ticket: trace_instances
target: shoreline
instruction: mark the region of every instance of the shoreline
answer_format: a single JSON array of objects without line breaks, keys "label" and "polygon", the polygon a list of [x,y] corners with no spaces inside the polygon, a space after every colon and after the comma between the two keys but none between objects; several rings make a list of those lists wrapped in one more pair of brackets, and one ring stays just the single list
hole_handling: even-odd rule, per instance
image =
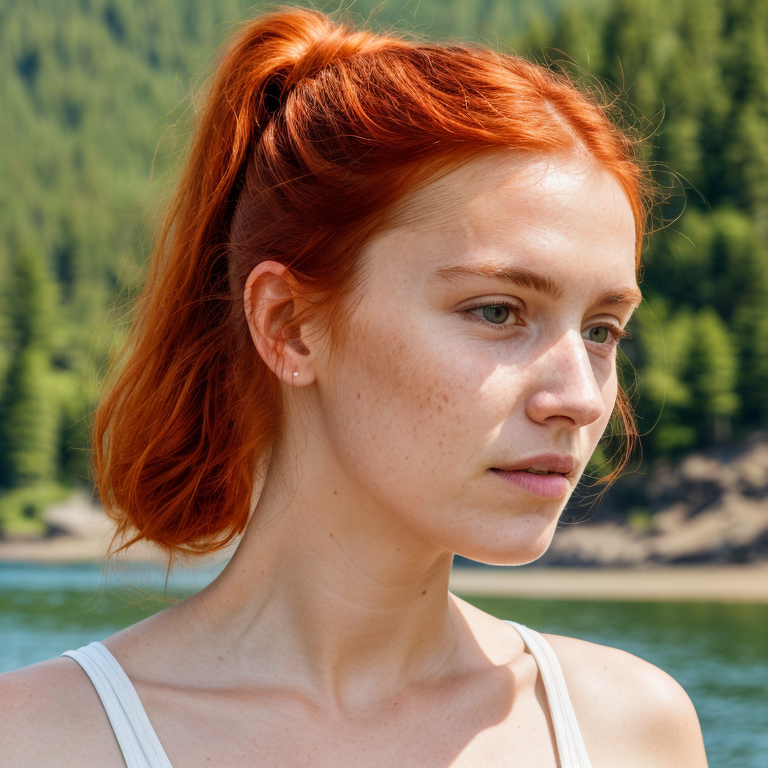
[{"label": "shoreline", "polygon": [[453,568],[449,589],[459,595],[500,598],[627,601],[706,602],[768,604],[768,563],[760,562],[745,565],[669,566],[634,568],[593,567],[585,568],[559,567]]},{"label": "shoreline", "polygon": [[[455,566],[451,573],[449,589],[459,596],[518,599],[748,603],[768,605],[768,561],[742,565],[626,567],[569,567],[547,566],[515,567]],[[106,555],[101,541],[85,540],[67,536],[49,540],[0,542],[0,564],[21,563],[45,567],[84,564],[104,565]],[[122,566],[154,564],[165,569],[168,560],[157,550],[145,546],[132,548],[129,554],[117,554],[113,562]],[[196,561],[185,558],[177,563],[183,570],[195,570]],[[205,557],[197,561],[202,567],[227,555],[220,552],[218,557]]]},{"label": "shoreline", "polygon": [[[571,567],[537,564],[527,567],[477,567],[455,566],[451,574],[450,589],[458,595],[508,598],[537,599],[640,601],[696,601],[768,604],[768,561],[760,560],[746,565],[665,565],[589,566]],[[85,498],[76,496],[47,510],[46,518],[62,533],[45,539],[0,539],[0,563],[26,563],[44,565],[104,564],[113,529],[112,524],[101,509]],[[128,565],[132,563],[153,564],[166,569],[169,557],[157,548],[141,543],[114,557],[113,564]],[[193,571],[198,563],[202,567],[227,559],[233,548],[201,558],[183,557],[176,561],[183,570]],[[599,531],[584,529],[577,534],[593,541],[599,539]]]}]

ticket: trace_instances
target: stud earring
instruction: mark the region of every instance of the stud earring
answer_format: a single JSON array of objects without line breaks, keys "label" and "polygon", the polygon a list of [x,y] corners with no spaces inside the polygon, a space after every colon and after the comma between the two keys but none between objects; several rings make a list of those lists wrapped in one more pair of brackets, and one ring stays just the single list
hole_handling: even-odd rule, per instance
[{"label": "stud earring", "polygon": [[294,378],[295,377],[299,375],[299,372],[298,371],[294,371],[293,374]]}]

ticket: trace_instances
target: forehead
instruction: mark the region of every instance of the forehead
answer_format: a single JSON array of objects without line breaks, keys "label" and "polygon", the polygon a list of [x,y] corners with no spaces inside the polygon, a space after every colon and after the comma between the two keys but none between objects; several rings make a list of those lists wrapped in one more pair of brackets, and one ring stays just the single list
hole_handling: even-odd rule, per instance
[{"label": "forehead", "polygon": [[388,226],[371,244],[371,254],[383,249],[388,252],[388,269],[399,269],[401,274],[462,265],[480,265],[490,260],[562,276],[566,281],[577,277],[587,280],[597,268],[604,281],[614,279],[624,285],[635,284],[635,225],[633,211],[617,180],[594,163],[577,157],[532,157],[505,149],[477,157],[433,180],[402,200],[392,215]]}]

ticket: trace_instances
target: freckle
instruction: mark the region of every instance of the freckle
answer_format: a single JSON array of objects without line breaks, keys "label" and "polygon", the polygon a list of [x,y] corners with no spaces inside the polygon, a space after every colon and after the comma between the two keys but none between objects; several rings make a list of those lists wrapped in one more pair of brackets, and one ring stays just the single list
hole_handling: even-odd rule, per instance
[{"label": "freckle", "polygon": [[448,396],[444,393],[443,394],[443,399],[446,404],[447,402],[448,404],[449,400]]},{"label": "freckle", "polygon": [[427,594],[427,592],[425,589],[423,592],[422,590],[422,594],[423,596]]},{"label": "freckle", "polygon": [[333,491],[334,495],[338,495],[338,491],[336,490]]},{"label": "freckle", "polygon": [[330,538],[333,538],[334,535],[333,532],[330,532]]},{"label": "freckle", "polygon": [[442,412],[442,406],[438,405],[438,412]]},{"label": "freckle", "polygon": [[361,394],[359,391],[357,394],[357,399],[360,399],[361,395]]}]

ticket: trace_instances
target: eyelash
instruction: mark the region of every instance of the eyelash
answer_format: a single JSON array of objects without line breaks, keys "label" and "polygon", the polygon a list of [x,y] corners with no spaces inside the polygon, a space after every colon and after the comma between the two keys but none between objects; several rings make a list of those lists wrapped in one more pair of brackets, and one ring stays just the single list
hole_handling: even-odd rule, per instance
[{"label": "eyelash", "polygon": [[[510,327],[525,325],[521,320],[521,308],[517,305],[501,301],[483,304],[468,308],[462,311],[466,314],[473,316],[487,327],[499,330],[504,330]],[[487,307],[504,307],[510,310],[511,314],[515,317],[516,321],[512,326],[504,324],[499,324],[491,323],[479,316],[476,312]],[[614,345],[618,346],[622,339],[631,338],[631,334],[623,329],[608,323],[604,323],[591,327],[596,328],[606,328],[611,336]]]},{"label": "eyelash", "polygon": [[621,328],[608,324],[603,324],[596,326],[591,326],[600,328],[604,327],[608,330],[616,344],[619,344],[621,340],[631,338],[631,334],[625,330]]}]

